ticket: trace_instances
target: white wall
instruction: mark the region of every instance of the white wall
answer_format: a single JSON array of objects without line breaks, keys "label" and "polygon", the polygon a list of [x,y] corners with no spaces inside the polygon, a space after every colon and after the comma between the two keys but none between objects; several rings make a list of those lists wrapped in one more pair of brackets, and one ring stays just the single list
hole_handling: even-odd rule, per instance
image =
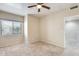
[{"label": "white wall", "polygon": [[41,35],[41,40],[48,43],[53,44],[57,46],[64,47],[65,43],[63,42],[67,39],[64,40],[64,18],[67,17],[72,16],[79,15],[79,8],[73,10],[67,9],[63,10],[50,14],[49,15],[44,17],[40,19],[40,28],[41,32],[40,37]]},{"label": "white wall", "polygon": [[29,31],[28,35],[29,39],[29,43],[33,43],[39,41],[40,40],[39,29],[39,18],[38,18],[34,16],[28,15],[28,31]]},{"label": "white wall", "polygon": [[28,20],[27,13],[25,17],[24,15],[24,43],[27,48],[29,42],[28,41]]},{"label": "white wall", "polygon": [[61,18],[61,15],[57,14],[51,14],[53,15],[46,16],[46,17],[41,19],[40,21],[40,25],[41,29],[40,27],[41,33],[41,40],[48,43],[56,45],[62,47],[64,46],[64,18]]}]

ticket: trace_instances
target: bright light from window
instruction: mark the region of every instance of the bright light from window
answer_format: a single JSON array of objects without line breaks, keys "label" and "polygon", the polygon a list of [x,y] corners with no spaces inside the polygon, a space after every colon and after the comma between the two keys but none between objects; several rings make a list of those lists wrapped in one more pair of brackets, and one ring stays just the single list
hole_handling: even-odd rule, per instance
[{"label": "bright light from window", "polygon": [[76,23],[72,22],[67,22],[66,25],[66,29],[75,29],[76,25]]},{"label": "bright light from window", "polygon": [[2,35],[11,35],[12,33],[12,22],[10,21],[6,21],[2,20]]}]

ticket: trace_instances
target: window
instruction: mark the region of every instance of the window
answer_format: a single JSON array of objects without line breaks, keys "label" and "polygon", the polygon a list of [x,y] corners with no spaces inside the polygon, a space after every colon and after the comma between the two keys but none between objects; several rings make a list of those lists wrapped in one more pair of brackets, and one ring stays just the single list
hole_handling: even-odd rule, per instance
[{"label": "window", "polygon": [[3,35],[1,36],[12,35],[18,35],[22,33],[21,30],[21,28],[22,22],[14,21],[10,21],[3,19],[1,19],[0,22],[0,36]]},{"label": "window", "polygon": [[2,35],[11,35],[12,33],[12,21],[5,21],[3,20],[1,21],[2,25]]},{"label": "window", "polygon": [[21,23],[19,22],[13,22],[13,33],[16,34],[20,34],[21,30]]}]

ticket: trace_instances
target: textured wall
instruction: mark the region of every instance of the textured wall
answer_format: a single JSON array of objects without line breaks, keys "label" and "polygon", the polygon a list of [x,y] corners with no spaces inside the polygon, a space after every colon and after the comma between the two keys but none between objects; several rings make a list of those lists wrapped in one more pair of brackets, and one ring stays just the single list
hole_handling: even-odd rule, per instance
[{"label": "textured wall", "polygon": [[[41,40],[50,44],[53,44],[57,46],[64,47],[64,18],[63,15],[60,15],[60,13],[57,14],[50,14],[49,16],[46,16],[45,18],[41,18],[41,20],[40,20]],[[61,13],[62,14],[62,13]]]},{"label": "textured wall", "polygon": [[29,35],[28,33],[29,39],[29,43],[33,43],[40,40],[40,38],[39,31],[40,31],[39,28],[40,30],[39,25],[39,19],[38,18],[34,16],[28,15],[28,27]]}]

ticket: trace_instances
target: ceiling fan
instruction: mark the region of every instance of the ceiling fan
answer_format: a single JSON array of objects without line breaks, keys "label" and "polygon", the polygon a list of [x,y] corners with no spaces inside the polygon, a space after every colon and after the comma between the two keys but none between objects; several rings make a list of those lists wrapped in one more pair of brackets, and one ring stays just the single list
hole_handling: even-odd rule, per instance
[{"label": "ceiling fan", "polygon": [[42,7],[48,9],[49,9],[51,8],[45,5],[43,4],[45,3],[38,3],[35,5],[28,6],[28,8],[37,7],[38,8],[38,12],[40,12],[40,10]]}]

